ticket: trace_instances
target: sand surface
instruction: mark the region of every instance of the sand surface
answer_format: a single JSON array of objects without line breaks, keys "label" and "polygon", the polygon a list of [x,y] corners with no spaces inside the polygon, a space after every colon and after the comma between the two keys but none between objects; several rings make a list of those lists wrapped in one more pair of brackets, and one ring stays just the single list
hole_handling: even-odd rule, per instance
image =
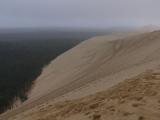
[{"label": "sand surface", "polygon": [[[80,88],[88,83],[108,77],[123,71],[127,69],[133,68],[134,66],[139,67],[145,64],[144,58],[149,66],[149,62],[158,61],[158,59],[153,57],[149,58],[145,58],[156,51],[159,47],[159,42],[158,38],[146,38],[151,35],[144,34],[136,36],[128,37],[136,34],[135,33],[117,34],[105,36],[95,37],[83,42],[79,45],[61,55],[56,59],[50,63],[50,65],[46,67],[36,81],[35,85],[31,91],[29,95],[29,100],[26,102],[32,101],[38,99],[42,97],[48,93],[49,95],[53,91],[62,91],[58,89],[71,88],[68,92],[73,91],[73,89]],[[156,37],[156,32],[155,34],[151,37]],[[149,39],[158,39],[153,41]],[[160,55],[157,53],[157,57]],[[152,55],[155,57],[156,55]],[[135,53],[140,52],[137,54]]]},{"label": "sand surface", "polygon": [[129,79],[125,80],[117,85],[116,85],[105,91],[96,93],[96,94],[85,97],[84,98],[67,101],[55,103],[53,102],[46,102],[46,103],[36,107],[11,118],[8,120],[65,120],[159,120],[160,116],[160,67],[150,70],[146,70],[145,72],[138,75]]},{"label": "sand surface", "polygon": [[[91,118],[83,114],[88,111],[81,111],[75,114],[67,114],[66,116],[58,113],[61,112],[65,114],[66,110],[73,111],[69,109],[64,107],[63,104],[64,104],[70,108],[80,108],[78,107],[73,107],[77,101],[77,106],[81,100],[90,100],[86,104],[93,103],[95,102],[94,99],[98,98],[98,94],[95,94],[96,92],[105,91],[101,93],[107,94],[105,99],[110,99],[108,94],[110,94],[113,92],[107,92],[116,87],[118,83],[123,84],[129,83],[127,82],[122,82],[126,79],[131,79],[135,80],[134,76],[144,72],[149,69],[153,69],[159,65],[160,65],[160,34],[159,30],[154,32],[139,34],[118,34],[114,35],[106,36],[95,37],[89,40],[83,42],[77,46],[61,55],[56,59],[49,64],[43,71],[36,81],[34,86],[29,95],[29,100],[17,109],[9,111],[1,115],[0,119],[5,120],[9,119],[14,120],[14,115],[16,120],[55,120],[52,118],[71,120],[76,118],[80,120],[83,119],[99,119],[98,115],[94,118],[94,115],[90,114]],[[65,110],[59,108],[53,107],[57,101],[71,100],[74,99],[78,99],[76,100],[59,103]],[[113,117],[110,112],[106,115],[111,115],[111,119],[120,120]],[[41,106],[42,102],[44,107],[41,112]],[[51,103],[51,109],[46,105]],[[81,108],[85,108],[85,101]],[[98,110],[104,107],[98,107],[97,110],[101,112],[102,111]],[[40,119],[42,116],[40,115],[44,115],[44,119]],[[85,97],[92,94],[93,100],[91,96]],[[114,94],[118,94],[118,92],[114,92]],[[106,103],[106,108],[109,103]],[[106,119],[105,115],[103,119]],[[58,114],[55,118],[56,113]],[[125,84],[124,88],[126,88]],[[73,105],[71,104],[73,101]],[[118,87],[115,88],[118,89]]]}]

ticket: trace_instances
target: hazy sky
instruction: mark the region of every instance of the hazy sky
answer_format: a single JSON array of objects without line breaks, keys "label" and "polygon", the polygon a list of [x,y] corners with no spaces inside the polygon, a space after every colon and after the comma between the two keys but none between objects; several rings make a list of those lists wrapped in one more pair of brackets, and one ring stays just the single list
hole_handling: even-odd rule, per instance
[{"label": "hazy sky", "polygon": [[160,0],[0,0],[0,28],[21,27],[55,27],[53,26],[60,27],[102,27],[123,26],[132,26],[136,25],[155,24],[160,24]]}]

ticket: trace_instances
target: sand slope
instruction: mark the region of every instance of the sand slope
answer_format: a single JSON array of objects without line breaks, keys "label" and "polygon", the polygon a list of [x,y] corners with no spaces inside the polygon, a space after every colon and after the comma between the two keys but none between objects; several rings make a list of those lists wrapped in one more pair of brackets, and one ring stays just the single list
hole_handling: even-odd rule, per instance
[{"label": "sand slope", "polygon": [[[36,81],[35,85],[31,91],[29,95],[29,100],[20,107],[10,112],[3,114],[0,118],[6,120],[10,117],[15,116],[13,115],[20,114],[22,112],[30,109],[49,100],[53,101],[53,98],[56,101],[69,99],[73,99],[83,97],[101,91],[108,89],[113,86],[117,85],[118,83],[123,81],[127,78],[130,78],[142,72],[146,71],[146,69],[156,68],[155,67],[160,64],[160,31],[155,31],[157,32],[152,32],[133,36],[131,35],[118,34],[117,36],[108,36],[96,37],[91,39],[84,42],[72,49],[63,54],[56,59],[47,67],[43,71],[43,72]],[[84,115],[79,114],[77,115],[85,117]],[[26,120],[28,120],[31,118],[26,117]]]},{"label": "sand slope", "polygon": [[43,72],[36,81],[36,83],[31,92],[29,96],[30,99],[36,99],[50,92],[66,86],[69,87],[68,85],[75,88],[80,87],[80,84],[85,84],[95,80],[101,79],[112,74],[114,74],[126,69],[130,68],[134,66],[143,64],[146,62],[151,62],[159,59],[159,49],[160,45],[159,36],[159,32],[150,33],[141,35],[129,38],[121,39],[120,40],[121,36],[108,36],[96,37],[84,42],[72,49],[63,54],[56,59],[46,68],[45,68]]},{"label": "sand slope", "polygon": [[107,90],[107,91],[100,92],[83,98],[70,101],[59,102],[55,104],[56,103],[49,102],[36,107],[20,115],[14,117],[9,120],[66,120],[159,120],[160,116],[160,66],[159,68],[151,70],[147,70],[147,71],[137,76],[124,81]]}]

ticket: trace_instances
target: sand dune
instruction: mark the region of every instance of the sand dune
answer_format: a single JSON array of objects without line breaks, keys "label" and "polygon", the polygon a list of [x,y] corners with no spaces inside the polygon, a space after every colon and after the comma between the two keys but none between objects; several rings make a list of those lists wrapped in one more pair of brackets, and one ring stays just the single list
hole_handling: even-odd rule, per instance
[{"label": "sand dune", "polygon": [[42,74],[37,80],[37,82],[31,92],[30,96],[30,100],[39,98],[47,93],[51,93],[51,91],[60,93],[61,92],[62,96],[64,93],[72,91],[77,88],[81,87],[86,84],[92,82],[105,78],[126,70],[137,69],[137,74],[142,71],[144,65],[144,71],[148,65],[148,67],[154,66],[159,63],[160,55],[159,57],[160,47],[159,32],[154,32],[131,37],[123,38],[124,36],[120,39],[120,36],[109,37],[111,36],[96,37],[84,42],[67,52],[60,56],[55,60],[46,68]]},{"label": "sand dune", "polygon": [[25,112],[22,114],[10,119],[13,120],[66,120],[119,120],[159,120],[160,116],[160,110],[159,106],[160,102],[160,67],[152,70],[147,70],[147,71],[135,77],[126,80],[111,88],[106,91],[100,92],[83,98],[70,101],[66,101],[57,103],[55,104],[51,102],[46,103],[34,108],[29,111]]},{"label": "sand dune", "polygon": [[[109,93],[112,97],[112,92],[116,95],[118,100],[119,94],[118,89],[120,89],[121,84],[123,84],[124,88],[121,92],[126,92],[127,84],[129,88],[132,87],[130,80],[123,82],[125,79],[131,78],[135,81],[138,81],[131,77],[133,77],[149,69],[153,69],[159,65],[160,65],[160,34],[159,30],[154,32],[147,33],[141,34],[120,34],[108,36],[102,36],[93,38],[84,42],[63,54],[53,61],[43,71],[43,72],[36,81],[34,86],[29,95],[29,100],[21,106],[15,110],[3,114],[0,118],[6,120],[9,118],[12,120],[14,115],[18,114],[20,115],[16,117],[16,120],[37,120],[55,120],[52,118],[60,117],[62,114],[62,119],[70,120],[71,119],[85,119],[87,120],[93,118],[94,120],[98,120],[101,116],[88,113],[91,117],[86,117],[87,111],[93,113],[92,110],[85,108],[91,103],[96,102],[96,98],[98,99],[105,94],[105,99],[111,99]],[[45,102],[46,103],[50,101],[54,102],[59,101],[70,100],[72,99],[76,99],[78,100],[64,102],[60,103],[60,108],[54,107],[54,103],[51,104],[51,108],[45,104],[43,109],[35,107]],[[117,111],[112,113],[112,111],[108,112],[103,112],[113,120],[117,120],[115,115]],[[112,104],[112,103],[106,102],[104,107],[99,107],[95,110],[101,111],[98,109],[105,109],[105,107],[109,107],[108,105]],[[69,113],[70,109],[68,108],[73,108],[74,115]],[[94,93],[98,92],[103,91],[108,89],[110,90],[97,94]],[[113,106],[115,103],[117,108],[118,107],[117,103],[113,99]],[[84,110],[79,110],[81,103]],[[33,108],[32,110],[20,114],[22,112],[30,109]],[[128,105],[131,99],[127,99],[128,103],[123,106]],[[74,111],[79,111],[76,115]],[[140,116],[139,120],[144,120]],[[103,119],[107,119],[105,115]],[[142,84],[145,83],[142,79]],[[122,82],[120,85],[116,85],[121,82]],[[92,96],[84,97],[90,95],[93,94]],[[64,113],[67,113],[66,117]],[[120,112],[118,115],[122,115]],[[141,76],[139,79],[141,80]],[[130,93],[128,90],[128,94]],[[84,100],[84,102],[80,102]]]},{"label": "sand dune", "polygon": [[[160,42],[158,38],[160,34],[155,32],[153,33],[140,35],[129,38],[130,37],[124,38],[128,35],[117,34],[119,35],[96,37],[84,42],[72,49],[63,54],[53,61],[49,66],[45,68],[42,74],[36,81],[36,83],[29,95],[30,100],[39,98],[45,94],[58,89],[69,85],[76,88],[81,84],[86,84],[87,82],[96,81],[97,79],[101,79],[112,74],[114,74],[137,65],[145,64],[145,62],[151,62],[155,60],[158,60],[159,56],[158,52],[155,52],[159,47]],[[152,53],[157,54],[152,56]],[[147,57],[151,55],[151,57]],[[78,86],[75,85],[78,84]]]}]

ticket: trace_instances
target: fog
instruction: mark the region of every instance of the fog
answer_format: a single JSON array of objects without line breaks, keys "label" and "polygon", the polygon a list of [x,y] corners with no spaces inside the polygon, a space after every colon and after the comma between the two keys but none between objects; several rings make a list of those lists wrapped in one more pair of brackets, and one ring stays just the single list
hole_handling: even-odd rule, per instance
[{"label": "fog", "polygon": [[149,24],[153,24],[158,25],[160,24],[160,15],[159,13],[160,9],[159,4],[160,6],[160,0],[0,0],[0,28],[8,28],[31,27],[86,27],[96,27],[101,28],[121,26],[141,26]]}]

